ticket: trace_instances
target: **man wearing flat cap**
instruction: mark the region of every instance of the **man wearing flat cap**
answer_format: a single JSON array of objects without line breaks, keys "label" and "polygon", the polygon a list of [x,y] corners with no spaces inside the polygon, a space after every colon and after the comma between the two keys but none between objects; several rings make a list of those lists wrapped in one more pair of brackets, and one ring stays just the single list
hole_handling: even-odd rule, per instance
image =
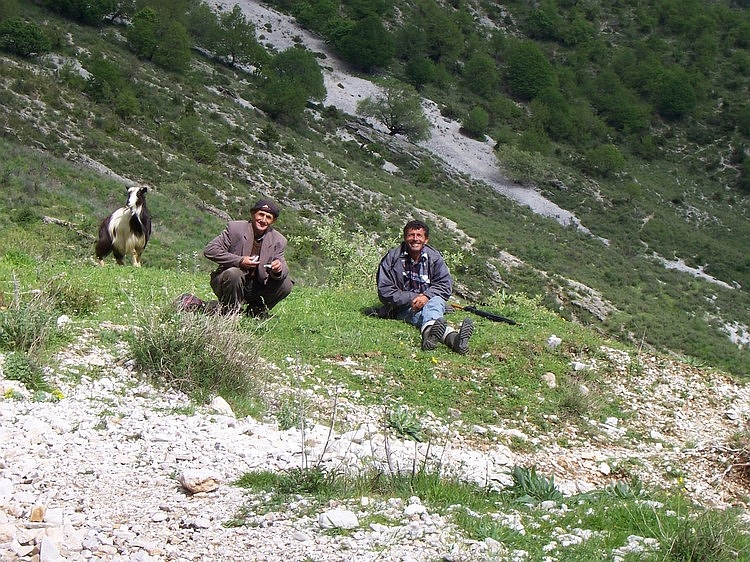
[{"label": "man wearing flat cap", "polygon": [[272,226],[281,211],[276,203],[268,199],[259,199],[251,209],[251,220],[230,221],[223,232],[207,244],[204,250],[204,256],[219,265],[211,274],[210,284],[221,305],[221,312],[239,312],[243,305],[247,305],[245,312],[251,316],[262,317],[279,302],[290,294],[293,285],[284,256],[287,239]]}]

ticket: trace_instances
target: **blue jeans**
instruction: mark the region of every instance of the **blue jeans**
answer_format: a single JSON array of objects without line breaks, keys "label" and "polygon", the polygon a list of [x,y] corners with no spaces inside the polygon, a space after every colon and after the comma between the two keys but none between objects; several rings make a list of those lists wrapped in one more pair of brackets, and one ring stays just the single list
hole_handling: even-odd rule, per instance
[{"label": "blue jeans", "polygon": [[445,300],[442,297],[436,296],[429,299],[423,308],[419,311],[415,312],[409,307],[398,310],[395,317],[413,325],[421,329],[425,324],[430,323],[444,316],[446,308]]}]

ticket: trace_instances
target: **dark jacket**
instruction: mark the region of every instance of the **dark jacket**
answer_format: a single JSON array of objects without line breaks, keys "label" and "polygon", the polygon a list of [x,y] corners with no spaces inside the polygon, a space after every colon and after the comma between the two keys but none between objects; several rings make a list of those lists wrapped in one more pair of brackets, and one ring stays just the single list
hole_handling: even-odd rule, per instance
[{"label": "dark jacket", "polygon": [[[254,238],[252,224],[248,221],[240,220],[227,223],[225,230],[207,244],[204,250],[204,256],[208,259],[215,262],[219,265],[212,275],[231,267],[238,267],[242,258],[251,254]],[[281,274],[272,278],[277,279],[284,279],[288,276],[289,272],[284,256],[287,240],[281,233],[269,227],[264,236],[259,257],[261,266],[257,268],[256,281],[265,285],[269,277],[268,271],[261,265],[270,263],[277,258],[282,264]]]},{"label": "dark jacket", "polygon": [[[398,247],[391,249],[381,260],[377,274],[377,288],[380,301],[389,308],[396,309],[411,305],[412,301],[419,293],[407,290],[404,267],[404,253],[406,248],[403,243]],[[428,260],[427,268],[429,277],[428,286],[424,293],[429,298],[439,296],[447,301],[452,293],[452,277],[446,264],[441,254],[429,245],[425,245],[424,250]]]}]

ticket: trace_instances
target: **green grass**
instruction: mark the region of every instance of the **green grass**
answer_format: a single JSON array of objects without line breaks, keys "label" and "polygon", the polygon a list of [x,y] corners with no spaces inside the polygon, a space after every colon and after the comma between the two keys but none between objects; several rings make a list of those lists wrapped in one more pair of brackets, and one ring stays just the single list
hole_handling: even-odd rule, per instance
[{"label": "green grass", "polygon": [[[548,156],[516,154],[545,196],[574,213],[596,236],[561,226],[503,198],[488,187],[443,171],[439,163],[413,149],[404,153],[386,139],[344,141],[336,133],[350,117],[330,113],[290,126],[279,125],[206,87],[222,84],[252,103],[256,94],[251,80],[235,70],[200,58],[185,75],[165,75],[112,40],[112,30],[83,27],[44,12],[44,18],[73,42],[60,47],[65,56],[101,51],[133,75],[141,108],[138,118],[123,122],[108,105],[94,103],[82,92],[84,81],[74,73],[52,71],[48,62],[0,57],[0,126],[6,132],[0,140],[0,341],[8,372],[44,400],[55,396],[41,370],[86,327],[98,330],[98,344],[113,349],[125,336],[105,324],[146,327],[151,339],[127,337],[144,373],[184,389],[196,402],[184,408],[187,414],[215,392],[227,393],[234,410],[293,428],[311,421],[341,425],[322,406],[302,399],[306,392],[343,394],[347,399],[381,408],[390,434],[436,441],[421,421],[433,415],[445,421],[457,409],[464,428],[507,420],[532,435],[555,432],[561,423],[576,429],[576,439],[561,433],[558,444],[572,447],[597,436],[591,422],[628,417],[610,383],[621,378],[599,351],[601,344],[673,350],[695,365],[722,368],[743,379],[750,371],[748,349],[729,341],[723,324],[750,325],[748,199],[726,187],[734,168],[719,169],[715,138],[705,145],[690,142],[696,122],[663,123],[656,132],[661,157],[643,161],[628,153],[627,166],[617,177],[589,178],[571,164],[577,151],[560,145]],[[687,503],[681,490],[635,492],[632,484],[573,498],[551,511],[521,499],[545,484],[542,470],[515,494],[500,495],[429,473],[344,476],[307,469],[284,475],[260,475],[252,488],[273,491],[275,502],[248,505],[232,524],[246,524],[258,509],[286,509],[293,494],[313,494],[318,501],[367,494],[407,498],[416,493],[434,509],[449,514],[467,537],[497,539],[539,561],[560,529],[591,529],[595,533],[580,544],[553,551],[558,560],[610,559],[634,535],[657,539],[655,561],[730,560],[748,558],[747,536],[734,511],[706,512]],[[187,291],[209,300],[208,261],[200,256],[205,243],[223,228],[224,221],[205,209],[204,202],[240,219],[259,195],[270,195],[285,204],[278,226],[289,238],[288,258],[298,286],[265,323],[245,318],[230,326],[181,321],[167,313],[174,297]],[[477,318],[469,356],[457,356],[442,346],[431,354],[420,351],[418,331],[402,323],[371,318],[361,312],[375,303],[373,259],[398,240],[401,226],[411,217],[428,218],[434,224],[431,242],[447,255],[461,293],[520,324],[514,327]],[[93,244],[99,221],[124,200],[122,183],[71,161],[82,153],[129,179],[148,184],[155,231],[140,268],[93,265]],[[210,360],[201,351],[214,339],[231,341],[275,366],[261,377],[237,376],[239,365]],[[199,164],[171,135],[190,108],[208,109],[195,112],[201,134],[216,140],[216,161]],[[601,321],[582,308],[567,277],[597,289],[616,310]],[[678,257],[733,286],[727,288],[672,271],[650,258],[652,251],[668,259]],[[511,139],[532,122],[516,109],[493,126]],[[469,103],[457,89],[429,87],[426,93],[458,108]],[[268,148],[258,141],[259,132],[271,123],[279,130],[280,141]],[[494,436],[515,450],[533,454],[536,441]],[[526,263],[507,270],[497,256],[508,251]],[[570,363],[597,360],[597,371],[571,371]],[[61,313],[73,317],[70,327],[59,331],[54,321]],[[738,81],[747,79],[721,62],[717,70]],[[564,342],[551,352],[543,344],[553,332]],[[504,522],[506,516],[521,519],[527,534]],[[634,359],[626,376],[637,380],[641,365]],[[630,432],[623,439],[648,444],[648,438]],[[382,170],[385,160],[399,166],[396,175]],[[42,221],[45,215],[68,222],[68,227]],[[558,385],[551,389],[541,377],[553,373]],[[291,390],[280,395],[267,389],[278,383]],[[711,119],[698,119],[699,128],[713,131]],[[548,188],[549,179],[561,180],[567,189]],[[617,469],[629,476],[630,468],[625,460]],[[24,7],[39,20],[39,7]],[[622,555],[625,562],[641,558],[632,553]],[[94,370],[69,377],[103,375]],[[741,435],[743,460],[749,449]],[[734,137],[721,145],[740,146]]]},{"label": "green grass", "polygon": [[[515,485],[502,492],[495,492],[427,471],[387,474],[367,470],[355,475],[331,473],[316,467],[279,473],[260,471],[248,473],[234,483],[250,491],[250,498],[231,522],[232,526],[255,525],[256,518],[278,511],[288,513],[289,505],[304,506],[305,512],[315,513],[333,499],[352,509],[361,496],[369,497],[366,520],[375,520],[386,526],[403,524],[400,519],[390,520],[379,511],[396,497],[406,505],[411,497],[418,496],[431,514],[443,514],[465,537],[478,541],[493,539],[501,543],[507,552],[524,551],[529,560],[586,561],[619,557],[626,561],[651,560],[682,562],[701,560],[727,561],[741,559],[750,554],[750,538],[737,510],[715,511],[697,511],[679,495],[645,491],[639,486],[631,488],[622,482],[619,487],[562,499],[553,482],[534,472],[518,468],[514,470]],[[540,505],[545,499],[549,505]]]},{"label": "green grass", "polygon": [[[193,400],[179,412],[187,416],[219,392],[239,415],[249,415],[290,428],[314,422],[349,429],[329,411],[336,396],[382,409],[381,430],[390,436],[440,445],[446,437],[432,433],[425,419],[452,420],[452,410],[459,410],[465,439],[499,439],[513,449],[533,453],[535,445],[498,436],[477,437],[468,430],[473,424],[490,426],[504,419],[535,435],[555,431],[557,420],[576,429],[580,439],[593,435],[590,420],[601,422],[609,416],[626,417],[608,383],[620,374],[607,368],[601,345],[619,345],[546,310],[538,299],[498,293],[484,307],[519,321],[515,327],[477,317],[470,354],[462,356],[442,347],[433,352],[421,352],[418,331],[405,323],[366,316],[362,311],[375,303],[375,290],[365,285],[325,289],[298,285],[264,322],[249,318],[216,318],[176,312],[170,307],[175,296],[190,291],[208,299],[208,273],[146,267],[96,266],[89,257],[45,269],[21,250],[8,250],[0,259],[0,284],[4,318],[19,318],[24,307],[8,307],[15,297],[49,303],[48,318],[64,312],[72,318],[62,337],[51,337],[32,349],[29,361],[44,366],[84,328],[99,328],[98,343],[107,348],[126,340],[139,369],[155,383],[183,389]],[[650,548],[656,560],[675,561],[704,559],[731,560],[730,553],[748,553],[748,534],[735,512],[715,513],[689,503],[674,473],[674,490],[647,489],[638,482],[616,482],[602,490],[564,499],[543,467],[514,467],[514,484],[500,492],[441,475],[417,461],[406,474],[363,466],[357,472],[327,471],[310,458],[307,465],[285,473],[248,473],[238,483],[251,491],[247,502],[226,525],[259,525],[264,514],[277,511],[311,517],[332,500],[354,505],[363,496],[371,497],[372,507],[363,520],[384,521],[379,509],[391,498],[420,497],[429,510],[449,518],[461,535],[476,540],[495,539],[511,550],[525,550],[531,559],[542,559],[550,548],[557,560],[588,560],[611,557],[635,536],[655,539]],[[15,374],[40,401],[57,399],[54,390],[9,356],[10,344],[3,344],[7,374]],[[571,372],[571,361],[598,362],[598,370]],[[552,332],[564,341],[552,351],[543,344]],[[558,383],[553,389],[541,380],[545,373],[554,373]],[[125,332],[100,328],[105,321],[127,327]],[[623,464],[615,468],[623,477],[632,472]],[[459,311],[448,317],[453,324],[464,315]],[[623,438],[641,443],[642,436],[631,434]],[[581,539],[580,543],[562,547],[562,541]],[[101,428],[108,424],[106,411],[102,413]],[[32,324],[30,334],[45,330]],[[582,384],[591,390],[587,395],[579,391]]]},{"label": "green grass", "polygon": [[[550,389],[541,379],[546,372],[555,373],[559,381],[569,381],[569,365],[573,357],[581,361],[596,355],[599,340],[583,327],[568,322],[544,309],[537,301],[519,296],[505,297],[502,305],[487,308],[519,321],[517,327],[473,316],[476,326],[469,356],[458,356],[443,345],[431,353],[421,351],[418,330],[402,322],[366,316],[365,309],[377,303],[374,289],[322,289],[298,285],[267,322],[241,319],[241,328],[252,340],[252,351],[281,366],[281,376],[304,388],[344,386],[351,393],[361,392],[363,402],[375,405],[405,404],[422,416],[428,411],[445,418],[449,409],[458,409],[466,423],[491,424],[499,417],[523,419],[543,427],[547,416],[554,413],[578,423],[585,418],[604,419],[611,415],[620,415],[618,399],[607,392],[605,382],[584,380]],[[138,356],[146,371],[156,374],[177,363],[189,370],[201,365],[202,359],[195,353],[183,364],[184,350],[205,348],[205,344],[190,344],[209,336],[217,328],[206,319],[175,324],[169,313],[172,301],[181,293],[193,293],[208,301],[211,297],[207,273],[131,266],[96,266],[90,258],[51,270],[42,270],[21,252],[8,252],[0,258],[0,295],[7,303],[16,284],[26,292],[42,287],[57,299],[56,312],[72,315],[80,325],[97,326],[104,320],[127,326],[143,326],[150,339]],[[551,333],[565,334],[565,347],[550,352],[542,344]],[[576,392],[582,382],[588,386],[597,400],[588,400]],[[181,338],[185,341],[170,346],[174,359],[165,354],[165,344]],[[449,316],[449,322],[457,325],[465,314],[458,312]],[[263,410],[258,403],[244,405],[256,412]],[[201,393],[212,385],[197,384]]]}]

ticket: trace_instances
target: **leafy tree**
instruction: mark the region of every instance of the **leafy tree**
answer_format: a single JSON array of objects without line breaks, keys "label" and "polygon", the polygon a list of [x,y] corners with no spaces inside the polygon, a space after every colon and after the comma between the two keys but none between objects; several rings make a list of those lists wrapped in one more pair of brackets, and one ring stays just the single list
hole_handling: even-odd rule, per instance
[{"label": "leafy tree", "polygon": [[532,12],[527,21],[525,27],[527,34],[530,38],[544,40],[559,40],[561,37],[561,32],[565,26],[565,22],[558,12],[556,4],[553,0],[543,0],[540,7]]},{"label": "leafy tree", "polygon": [[239,5],[235,5],[231,11],[222,14],[219,19],[219,26],[217,39],[213,47],[215,52],[219,56],[228,57],[231,65],[239,63],[258,63],[265,52],[256,39],[254,24],[246,19]]},{"label": "leafy tree", "polygon": [[470,57],[464,66],[463,71],[463,80],[469,90],[478,95],[486,98],[490,98],[497,94],[500,78],[494,59],[485,53],[476,53]]},{"label": "leafy tree", "polygon": [[160,34],[160,38],[153,56],[153,62],[166,69],[178,72],[186,70],[190,61],[191,55],[190,47],[191,45],[189,36],[183,24],[178,21],[172,20],[166,26]]},{"label": "leafy tree", "polygon": [[118,0],[45,0],[44,5],[51,10],[77,21],[90,25],[98,25],[102,23],[105,17],[117,11],[118,4]]},{"label": "leafy tree", "polygon": [[335,46],[345,60],[358,69],[367,72],[371,72],[377,68],[386,68],[390,63],[395,52],[394,41],[390,34],[384,27],[379,17],[373,14],[358,21],[337,41]]},{"label": "leafy tree", "polygon": [[219,20],[216,12],[204,2],[201,2],[188,12],[186,20],[186,26],[189,33],[196,45],[204,48],[215,53],[217,44],[221,37],[222,31],[219,26]]},{"label": "leafy tree", "polygon": [[552,152],[552,144],[545,131],[537,127],[530,127],[521,134],[518,140],[517,146],[521,150],[528,153],[536,153],[547,156]]},{"label": "leafy tree", "polygon": [[187,68],[191,57],[191,42],[187,29],[181,20],[185,18],[164,18],[153,7],[145,7],[136,13],[132,21],[132,25],[126,30],[126,36],[131,49],[141,58],[152,61],[165,69],[181,72]]},{"label": "leafy tree", "polygon": [[659,59],[663,46],[656,41],[637,43],[633,49],[622,49],[614,58],[609,68],[618,75],[624,85],[634,91],[648,98],[651,94],[652,87],[663,70],[663,66]]},{"label": "leafy tree", "polygon": [[262,105],[272,118],[283,120],[293,120],[301,115],[308,101],[313,100],[322,100],[327,96],[322,73],[313,54],[305,49],[294,47],[281,52],[274,56],[263,70],[263,82],[261,87]]},{"label": "leafy tree", "polygon": [[20,18],[9,19],[11,20],[0,21],[0,49],[15,54],[26,57],[43,54],[51,50],[51,43],[41,27],[33,22],[28,22]]},{"label": "leafy tree", "polygon": [[661,115],[669,119],[678,119],[689,113],[694,109],[697,102],[697,97],[694,89],[686,72],[681,68],[675,68],[663,73],[657,82],[655,93],[655,102],[657,109]]},{"label": "leafy tree", "polygon": [[342,0],[342,4],[345,8],[348,15],[354,19],[358,20],[370,15],[375,15],[379,17],[385,16],[392,8],[391,0]]},{"label": "leafy tree", "polygon": [[415,142],[429,137],[429,122],[423,113],[420,96],[412,86],[391,79],[385,85],[381,91],[375,98],[368,97],[357,104],[357,112],[366,117],[372,117],[381,122],[388,130],[390,135],[400,134]]},{"label": "leafy tree", "polygon": [[327,36],[329,28],[339,19],[338,14],[338,3],[331,0],[312,0],[305,2],[296,2],[291,10],[298,24],[306,28]]},{"label": "leafy tree", "polygon": [[158,44],[158,33],[160,26],[160,19],[158,14],[153,8],[147,7],[137,12],[134,17],[131,25],[126,32],[126,36],[131,49],[140,57],[148,60],[152,59],[156,51]]},{"label": "leafy tree", "polygon": [[408,58],[417,54],[423,54],[429,57],[433,62],[451,65],[456,61],[464,50],[464,35],[457,23],[451,18],[449,12],[433,0],[423,0],[420,4],[420,8],[404,27],[401,44],[407,48]]},{"label": "leafy tree", "polygon": [[434,64],[430,59],[425,56],[420,55],[409,60],[405,67],[405,74],[408,82],[414,86],[419,92],[424,85],[428,84],[434,80],[436,75],[436,69]]},{"label": "leafy tree", "polygon": [[489,123],[489,113],[481,107],[475,106],[468,114],[462,125],[462,129],[471,137],[483,140]]},{"label": "leafy tree", "polygon": [[533,100],[541,91],[556,86],[556,79],[551,65],[537,44],[529,41],[517,43],[510,51],[508,57],[506,76],[512,93],[523,100]]},{"label": "leafy tree", "polygon": [[416,21],[412,20],[406,22],[400,27],[394,31],[395,56],[401,60],[406,61],[424,57],[434,64],[434,60],[428,56],[428,38],[425,30],[420,27]]},{"label": "leafy tree", "polygon": [[652,109],[644,103],[630,90],[625,86],[614,71],[608,69],[601,72],[592,82],[589,96],[594,106],[599,112],[603,119],[611,126],[617,130],[629,134],[642,131],[648,128]]},{"label": "leafy tree", "polygon": [[596,31],[594,25],[590,22],[579,12],[575,12],[572,19],[562,30],[562,39],[563,43],[569,46],[575,46],[580,45],[590,40],[596,35]]},{"label": "leafy tree", "polygon": [[138,6],[149,7],[153,8],[163,19],[175,20],[184,23],[190,11],[200,0],[136,0]]}]

